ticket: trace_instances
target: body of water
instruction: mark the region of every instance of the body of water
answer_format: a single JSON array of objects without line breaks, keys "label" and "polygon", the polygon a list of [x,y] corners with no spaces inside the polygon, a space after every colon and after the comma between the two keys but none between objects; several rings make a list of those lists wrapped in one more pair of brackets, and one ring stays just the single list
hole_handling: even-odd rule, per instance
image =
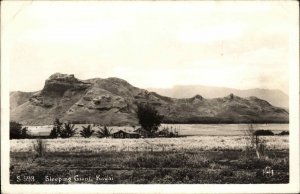
[{"label": "body of water", "polygon": [[[245,135],[246,130],[249,128],[249,124],[179,124],[173,125],[163,124],[162,127],[166,127],[174,129],[179,132],[180,135],[194,135],[198,136],[207,135],[226,135],[224,136],[233,135]],[[274,134],[278,134],[282,131],[288,131],[289,129],[289,124],[252,124],[253,128],[256,130],[270,130],[274,132]]]}]

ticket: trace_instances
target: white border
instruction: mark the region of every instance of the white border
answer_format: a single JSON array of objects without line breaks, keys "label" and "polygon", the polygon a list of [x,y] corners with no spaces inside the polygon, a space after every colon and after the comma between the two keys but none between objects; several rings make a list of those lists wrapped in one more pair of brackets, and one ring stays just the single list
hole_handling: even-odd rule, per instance
[{"label": "white border", "polygon": [[[28,185],[9,185],[9,142],[8,138],[9,118],[9,52],[9,34],[5,34],[1,30],[1,115],[1,185],[2,193],[77,193],[258,193],[296,193],[300,192],[299,185],[299,100],[299,23],[297,23],[298,29],[292,28],[290,36],[292,44],[290,45],[289,80],[289,96],[290,104],[289,108],[290,114],[290,184],[238,184],[222,185],[218,184],[188,185],[112,185]],[[291,18],[299,18],[297,2],[293,2],[295,6],[295,13],[290,15]]]}]

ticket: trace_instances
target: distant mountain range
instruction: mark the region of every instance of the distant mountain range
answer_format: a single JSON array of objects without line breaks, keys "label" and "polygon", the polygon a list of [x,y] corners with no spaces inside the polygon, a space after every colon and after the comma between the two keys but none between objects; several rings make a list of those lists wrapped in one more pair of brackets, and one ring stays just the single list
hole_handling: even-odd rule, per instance
[{"label": "distant mountain range", "polygon": [[173,98],[160,95],[154,92],[150,92],[133,86],[124,80],[117,78],[110,78],[104,79],[98,78],[86,80],[80,80],[71,75],[57,73],[50,76],[46,81],[43,89],[36,92],[10,92],[10,119],[16,121],[29,125],[41,125],[52,124],[54,119],[58,118],[64,121],[68,121],[80,123],[94,123],[110,125],[136,125],[138,122],[136,115],[137,103],[148,103],[154,106],[164,117],[164,123],[247,123],[251,122],[268,123],[275,123],[288,122],[289,114],[286,109],[273,106],[268,102],[254,96],[244,98],[240,97],[235,94],[228,94],[224,97],[208,99],[200,95],[195,95],[189,98]]},{"label": "distant mountain range", "polygon": [[147,90],[157,93],[161,95],[176,98],[189,98],[199,94],[205,98],[217,98],[222,97],[228,95],[232,93],[236,95],[244,98],[252,96],[255,96],[262,99],[267,101],[274,106],[286,108],[289,109],[289,99],[288,95],[283,92],[279,90],[261,89],[257,88],[253,89],[243,90],[236,89],[223,87],[218,87],[198,85],[179,85],[172,88],[165,89],[157,88],[148,88]]}]

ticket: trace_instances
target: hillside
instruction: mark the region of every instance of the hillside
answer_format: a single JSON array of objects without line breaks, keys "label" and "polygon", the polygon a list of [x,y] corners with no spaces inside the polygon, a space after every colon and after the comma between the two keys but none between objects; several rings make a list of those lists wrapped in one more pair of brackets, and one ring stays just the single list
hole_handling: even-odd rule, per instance
[{"label": "hillside", "polygon": [[33,92],[28,92],[12,91],[14,92],[10,92],[10,110],[16,109],[15,108],[29,100],[29,98],[35,93]]},{"label": "hillside", "polygon": [[242,90],[230,88],[222,87],[218,87],[198,85],[178,85],[171,88],[164,89],[160,88],[150,88],[147,90],[155,92],[161,95],[176,98],[189,98],[195,96],[196,94],[200,94],[206,98],[217,98],[222,97],[228,95],[232,93],[238,96],[245,98],[252,96],[255,96],[259,98],[267,101],[274,106],[286,108],[290,107],[289,106],[289,97],[283,92],[279,90],[259,89],[258,88],[254,89]]},{"label": "hillside", "polygon": [[40,125],[51,124],[55,118],[59,118],[64,121],[69,121],[83,123],[95,123],[111,125],[137,124],[136,111],[136,103],[151,103],[164,117],[164,122],[181,123],[235,123],[260,122],[264,123],[281,122],[288,122],[288,112],[284,109],[272,106],[270,103],[256,97],[242,98],[232,94],[220,98],[206,99],[199,95],[189,98],[184,98],[180,99],[167,97],[142,89],[133,86],[124,80],[116,78],[80,80],[71,75],[57,73],[50,76],[46,81],[43,90],[34,93],[14,92],[10,93],[10,100],[11,110],[10,119],[24,124],[33,125]]}]

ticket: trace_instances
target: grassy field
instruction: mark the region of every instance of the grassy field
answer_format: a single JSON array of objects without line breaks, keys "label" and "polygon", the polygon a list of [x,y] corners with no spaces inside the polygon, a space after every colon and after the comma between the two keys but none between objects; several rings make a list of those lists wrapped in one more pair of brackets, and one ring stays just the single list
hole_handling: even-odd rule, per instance
[{"label": "grassy field", "polygon": [[[102,138],[91,138],[87,139],[81,138],[57,139],[45,139],[43,142],[47,152],[65,152],[84,153],[82,152],[96,153],[104,151],[170,151],[206,151],[210,150],[214,151],[229,150],[236,150],[245,151],[248,145],[248,141],[246,137],[242,136],[190,136],[192,137],[172,138],[157,138],[135,139],[124,139]],[[259,137],[266,142],[266,148],[270,150],[288,150],[288,136],[265,136],[267,137]],[[11,140],[11,146],[10,148],[11,152],[34,152],[34,147],[36,144],[37,140],[33,139],[23,139],[19,140]]]},{"label": "grassy field", "polygon": [[[97,138],[85,139],[81,138],[59,139],[43,139],[40,145],[37,139],[10,140],[11,157],[10,170],[10,179],[13,184],[72,184],[77,183],[104,184],[121,184],[132,183],[137,184],[160,183],[187,183],[211,184],[216,183],[289,183],[289,167],[288,136],[275,136],[262,138],[265,143],[265,154],[261,159],[257,159],[255,152],[248,149],[248,142],[245,136],[192,136],[194,137],[172,138],[134,139],[101,139]],[[268,166],[273,169],[273,176],[265,176],[262,171]]]}]

